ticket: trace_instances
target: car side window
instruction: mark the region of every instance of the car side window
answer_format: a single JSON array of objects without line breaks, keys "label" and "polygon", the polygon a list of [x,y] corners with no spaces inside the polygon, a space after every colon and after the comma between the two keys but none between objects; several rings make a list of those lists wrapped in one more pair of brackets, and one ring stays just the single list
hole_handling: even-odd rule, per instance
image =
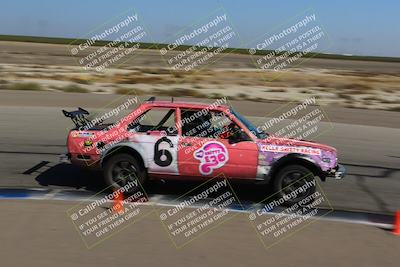
[{"label": "car side window", "polygon": [[207,137],[208,133],[208,130],[211,126],[211,116],[210,112],[198,109],[181,109],[181,122],[182,134],[183,136],[198,137]]},{"label": "car side window", "polygon": [[215,138],[228,139],[231,135],[236,133],[236,132],[240,131],[240,129],[235,122],[232,121],[224,112],[218,111],[212,111],[211,113],[212,121],[211,119],[213,130],[214,128],[214,136]]},{"label": "car side window", "polygon": [[195,137],[228,139],[232,134],[236,134],[240,132],[240,128],[222,111],[214,111],[195,109],[181,109],[181,117],[182,135],[185,136]]},{"label": "car side window", "polygon": [[237,125],[227,116],[222,112],[213,112],[215,111],[211,112],[212,118],[212,125],[215,129],[223,132],[229,125],[233,124]]},{"label": "car side window", "polygon": [[143,132],[154,131],[164,131],[170,135],[176,135],[177,131],[175,125],[175,116],[176,110],[167,108],[152,108],[141,115],[131,123],[127,126],[129,131]]}]

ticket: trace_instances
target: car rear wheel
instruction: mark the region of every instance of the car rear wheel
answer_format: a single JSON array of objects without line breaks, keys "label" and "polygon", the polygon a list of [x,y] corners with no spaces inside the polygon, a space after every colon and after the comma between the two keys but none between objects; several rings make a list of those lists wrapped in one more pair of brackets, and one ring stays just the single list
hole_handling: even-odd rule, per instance
[{"label": "car rear wheel", "polygon": [[314,175],[309,169],[303,166],[299,165],[288,165],[281,169],[277,174],[274,180],[274,190],[278,198],[283,198],[286,205],[292,205],[300,202],[303,205],[308,205],[312,203],[315,199],[313,196],[316,190],[316,183]]},{"label": "car rear wheel", "polygon": [[122,153],[124,154],[117,154],[110,157],[106,162],[104,166],[104,175],[105,183],[110,186],[112,190],[117,190],[123,187],[128,185],[129,182],[133,182],[137,179],[139,181],[140,185],[137,187],[128,186],[128,192],[132,193],[138,190],[142,184],[142,187],[146,180],[146,173],[144,168],[138,161],[135,157],[129,154]]}]

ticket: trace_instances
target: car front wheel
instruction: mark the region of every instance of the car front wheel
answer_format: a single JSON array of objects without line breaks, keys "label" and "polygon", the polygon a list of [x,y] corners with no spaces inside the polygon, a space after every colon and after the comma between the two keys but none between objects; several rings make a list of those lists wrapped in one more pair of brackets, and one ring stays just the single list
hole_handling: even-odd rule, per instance
[{"label": "car front wheel", "polygon": [[313,196],[316,190],[316,183],[314,175],[309,169],[303,166],[299,165],[289,165],[282,168],[277,174],[274,180],[274,191],[277,197],[283,199],[286,205],[292,205],[300,202],[304,205],[311,204],[315,199]]}]

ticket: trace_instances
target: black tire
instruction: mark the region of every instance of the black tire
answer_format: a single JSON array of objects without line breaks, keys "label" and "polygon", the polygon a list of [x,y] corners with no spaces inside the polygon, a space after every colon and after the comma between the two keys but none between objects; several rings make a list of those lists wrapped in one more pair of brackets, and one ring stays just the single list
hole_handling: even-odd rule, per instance
[{"label": "black tire", "polygon": [[[277,198],[282,198],[286,201],[283,203],[287,206],[289,205],[293,205],[302,201],[303,206],[311,204],[316,199],[312,196],[316,190],[316,183],[314,175],[309,169],[303,166],[299,165],[289,165],[284,167],[279,171],[274,179],[273,184],[273,189],[276,194]],[[297,191],[297,194],[293,193],[291,196],[291,193],[298,189],[307,183],[308,181],[307,189],[303,192],[299,192],[300,190]],[[307,198],[307,201],[304,200]]]},{"label": "black tire", "polygon": [[[146,181],[147,174],[145,169],[138,161],[134,156],[124,153],[116,154],[107,159],[104,165],[103,171],[105,183],[113,190],[118,190],[129,182],[138,179],[141,186],[143,186]],[[129,193],[133,193],[140,189],[140,185],[139,188],[130,188]]]}]

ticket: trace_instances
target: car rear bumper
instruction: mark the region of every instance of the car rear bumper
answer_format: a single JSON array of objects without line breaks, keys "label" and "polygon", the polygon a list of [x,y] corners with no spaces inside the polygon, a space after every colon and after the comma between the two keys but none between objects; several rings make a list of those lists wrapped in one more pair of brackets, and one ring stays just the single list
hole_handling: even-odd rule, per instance
[{"label": "car rear bumper", "polygon": [[59,155],[59,163],[67,163],[82,167],[96,170],[100,170],[101,168],[100,160],[98,155],[88,155],[76,154],[66,153],[68,154],[63,154]]},{"label": "car rear bumper", "polygon": [[339,164],[336,167],[327,172],[327,173],[326,177],[331,178],[337,179],[341,179],[345,177],[346,173],[346,170],[343,165]]}]

